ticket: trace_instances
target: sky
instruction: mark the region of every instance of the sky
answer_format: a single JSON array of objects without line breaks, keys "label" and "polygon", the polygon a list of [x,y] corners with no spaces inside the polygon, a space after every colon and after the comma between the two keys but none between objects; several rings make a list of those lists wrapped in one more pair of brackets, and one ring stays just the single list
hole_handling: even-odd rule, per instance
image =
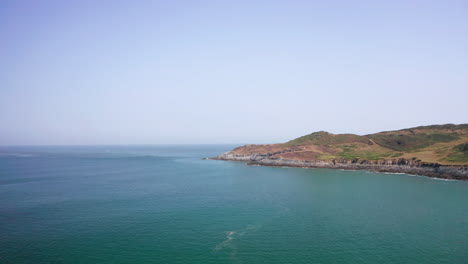
[{"label": "sky", "polygon": [[165,144],[273,143],[286,141],[316,131],[364,134],[424,125],[468,122],[468,1],[437,0],[351,1],[272,1],[137,1],[39,1],[5,0],[0,3],[0,145]]}]

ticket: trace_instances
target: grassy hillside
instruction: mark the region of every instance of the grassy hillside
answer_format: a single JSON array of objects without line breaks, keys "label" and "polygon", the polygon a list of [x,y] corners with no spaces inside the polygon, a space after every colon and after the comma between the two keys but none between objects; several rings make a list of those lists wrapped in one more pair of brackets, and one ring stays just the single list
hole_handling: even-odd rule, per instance
[{"label": "grassy hillside", "polygon": [[322,131],[303,136],[282,144],[266,145],[250,145],[248,147],[241,147],[235,150],[241,154],[252,153],[274,153],[283,152],[272,157],[280,157],[288,159],[311,160],[328,160],[340,158],[351,159],[376,160],[403,158],[420,160],[426,162],[433,162],[450,165],[468,165],[468,124],[455,125],[451,124],[446,125],[440,125],[424,126],[394,131],[388,131],[362,136],[351,134],[333,134]]},{"label": "grassy hillside", "polygon": [[308,144],[320,145],[341,144],[349,143],[358,142],[366,144],[373,144],[369,139],[365,137],[352,134],[343,134],[335,135],[324,131],[320,131],[303,136],[285,143],[285,146],[294,146]]}]

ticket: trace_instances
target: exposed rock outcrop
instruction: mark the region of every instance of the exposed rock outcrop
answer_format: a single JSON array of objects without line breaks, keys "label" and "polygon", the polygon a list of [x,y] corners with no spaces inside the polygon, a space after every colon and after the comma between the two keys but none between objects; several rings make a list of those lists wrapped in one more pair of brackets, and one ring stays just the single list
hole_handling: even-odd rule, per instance
[{"label": "exposed rock outcrop", "polygon": [[453,166],[441,165],[437,163],[428,163],[415,159],[407,159],[401,158],[397,159],[375,160],[347,159],[317,160],[296,160],[273,157],[275,155],[287,152],[288,151],[263,154],[259,154],[253,153],[249,155],[241,155],[233,151],[229,151],[218,156],[212,159],[238,161],[248,162],[249,165],[280,166],[311,168],[326,168],[354,170],[367,170],[381,172],[402,173],[426,176],[438,178],[464,180],[468,180],[468,166]]}]

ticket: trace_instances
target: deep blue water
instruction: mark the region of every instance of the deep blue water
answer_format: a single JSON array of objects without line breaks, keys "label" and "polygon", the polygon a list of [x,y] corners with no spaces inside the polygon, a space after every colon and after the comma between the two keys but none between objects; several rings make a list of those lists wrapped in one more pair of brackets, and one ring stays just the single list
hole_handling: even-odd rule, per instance
[{"label": "deep blue water", "polygon": [[468,182],[436,180],[424,177],[351,171],[250,166],[240,162],[205,160],[200,158],[215,156],[235,147],[231,145],[176,145],[172,146],[94,146],[72,147],[0,147],[0,263],[276,263],[468,263]]}]

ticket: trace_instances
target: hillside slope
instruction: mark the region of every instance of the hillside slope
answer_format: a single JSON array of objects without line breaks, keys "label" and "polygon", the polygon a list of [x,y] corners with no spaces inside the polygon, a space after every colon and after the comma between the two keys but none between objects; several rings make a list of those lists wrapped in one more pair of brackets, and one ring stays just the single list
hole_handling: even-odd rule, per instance
[{"label": "hillside slope", "polygon": [[424,162],[451,165],[468,165],[468,124],[456,125],[443,125],[426,126],[383,132],[362,136],[351,134],[333,134],[322,131],[303,136],[282,144],[256,145],[247,145],[234,149],[233,152],[244,155],[251,154],[273,154],[272,157],[299,160],[326,160],[341,159],[381,160],[398,158],[415,159]]}]

